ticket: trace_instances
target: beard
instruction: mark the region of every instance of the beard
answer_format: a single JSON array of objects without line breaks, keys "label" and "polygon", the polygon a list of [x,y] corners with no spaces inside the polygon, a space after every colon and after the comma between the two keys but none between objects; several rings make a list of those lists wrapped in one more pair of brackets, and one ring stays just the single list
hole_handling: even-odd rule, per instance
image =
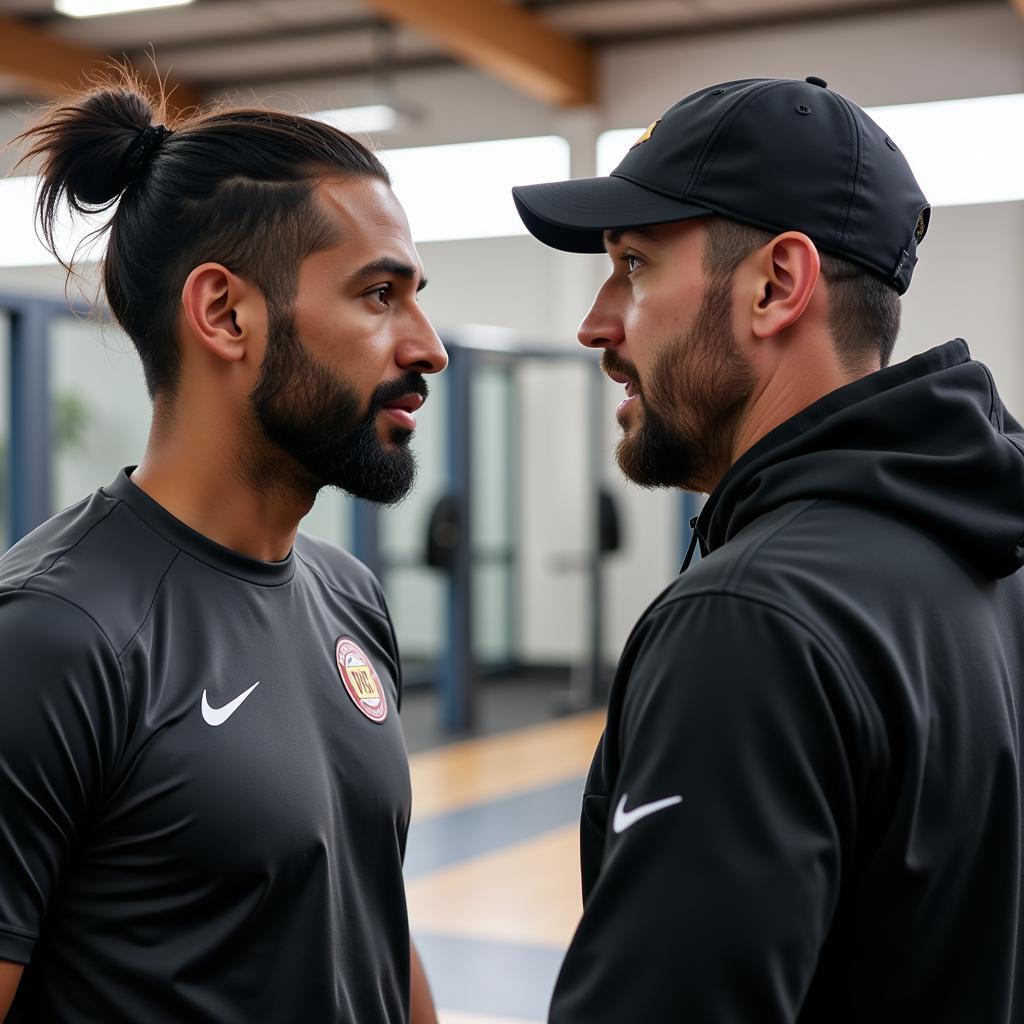
[{"label": "beard", "polygon": [[739,418],[755,386],[755,373],[734,342],[731,318],[731,276],[722,276],[710,281],[694,323],[688,332],[671,340],[657,356],[645,382],[640,382],[636,368],[607,349],[602,357],[602,368],[629,376],[639,394],[639,422],[621,438],[616,450],[617,465],[630,480],[645,488],[674,487],[696,492],[711,491],[730,464]]},{"label": "beard", "polygon": [[[364,414],[358,393],[311,355],[299,337],[291,315],[271,309],[268,344],[258,380],[250,396],[250,405],[264,438],[302,469],[289,475],[318,490],[322,486],[335,486],[358,498],[385,505],[395,504],[405,497],[415,482],[416,460],[408,446],[413,431],[392,427],[389,444],[380,439],[376,420],[384,404],[411,393],[427,396],[428,384],[420,374],[410,373],[376,388]],[[280,472],[268,473],[265,468],[258,477],[280,477]],[[268,463],[278,465],[281,459],[270,458]]]}]

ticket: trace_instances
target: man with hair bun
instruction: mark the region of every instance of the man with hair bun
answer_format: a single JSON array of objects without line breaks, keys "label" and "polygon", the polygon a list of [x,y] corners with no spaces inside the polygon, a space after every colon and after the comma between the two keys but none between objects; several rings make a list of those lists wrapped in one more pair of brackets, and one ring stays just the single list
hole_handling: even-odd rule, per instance
[{"label": "man with hair bun", "polygon": [[141,462],[38,528],[0,560],[0,1021],[41,1022],[427,1024],[436,1017],[409,935],[402,875],[411,787],[400,722],[401,676],[395,637],[380,585],[356,558],[297,530],[322,486],[381,503],[398,502],[412,486],[415,466],[409,444],[431,375],[446,367],[446,353],[415,298],[426,281],[405,218],[380,161],[356,140],[321,122],[272,110],[223,108],[162,123],[146,95],[131,81],[114,80],[55,106],[21,137],[42,174],[37,214],[52,249],[57,210],[112,210],[102,272],[108,306],[139,352],[154,410],[149,441]]},{"label": "man with hair bun", "polygon": [[652,601],[628,638],[611,688],[608,721],[586,784],[580,824],[584,911],[555,988],[548,1024],[1019,1024],[1024,1018],[1024,947],[1021,741],[1024,719],[1024,430],[1004,408],[990,373],[959,338],[890,366],[901,308],[929,222],[930,208],[899,148],[864,111],[815,76],[804,80],[746,79],[704,87],[674,104],[643,133],[609,177],[521,186],[513,191],[524,223],[541,242],[569,252],[607,252],[611,266],[578,335],[625,392],[618,408],[620,469],[639,485],[708,493],[681,574]]}]

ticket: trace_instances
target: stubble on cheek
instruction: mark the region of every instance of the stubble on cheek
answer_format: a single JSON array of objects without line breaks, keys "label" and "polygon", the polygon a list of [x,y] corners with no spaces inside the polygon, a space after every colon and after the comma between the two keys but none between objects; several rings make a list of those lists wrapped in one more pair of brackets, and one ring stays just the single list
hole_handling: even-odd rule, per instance
[{"label": "stubble on cheek", "polygon": [[727,466],[739,414],[753,386],[752,372],[735,345],[731,326],[730,285],[725,281],[710,285],[690,328],[668,339],[650,362],[637,408],[622,425],[623,435],[616,452],[620,467],[635,483],[649,487],[667,486],[706,492]]}]

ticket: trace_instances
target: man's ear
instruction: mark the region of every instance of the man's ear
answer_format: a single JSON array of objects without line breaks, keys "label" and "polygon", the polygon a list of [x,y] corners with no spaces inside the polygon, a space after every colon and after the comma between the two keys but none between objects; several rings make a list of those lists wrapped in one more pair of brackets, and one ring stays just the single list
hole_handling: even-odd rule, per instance
[{"label": "man's ear", "polygon": [[263,306],[262,295],[252,285],[218,263],[207,263],[193,268],[182,289],[182,308],[186,323],[192,335],[211,354],[225,361],[238,361],[244,358],[260,319],[257,308]]},{"label": "man's ear", "polygon": [[796,323],[804,313],[815,291],[820,275],[820,259],[817,249],[809,237],[799,232],[787,232],[777,236],[761,250],[758,268],[758,290],[751,313],[752,317],[751,329],[757,338],[771,338]]}]

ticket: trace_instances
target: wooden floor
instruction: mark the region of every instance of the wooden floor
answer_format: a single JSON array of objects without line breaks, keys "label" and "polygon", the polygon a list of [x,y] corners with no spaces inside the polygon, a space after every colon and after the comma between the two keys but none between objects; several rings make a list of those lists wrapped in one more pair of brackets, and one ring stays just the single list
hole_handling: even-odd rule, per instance
[{"label": "wooden floor", "polygon": [[472,804],[585,774],[603,728],[604,712],[591,712],[493,736],[466,741],[415,755],[410,760],[413,787],[414,819],[421,820]]},{"label": "wooden floor", "polygon": [[578,850],[578,818],[583,782],[604,723],[604,713],[594,712],[417,754],[411,758],[414,808],[406,870],[411,929],[429,975],[442,1024],[538,1024],[543,1021],[558,966],[581,914]]}]

